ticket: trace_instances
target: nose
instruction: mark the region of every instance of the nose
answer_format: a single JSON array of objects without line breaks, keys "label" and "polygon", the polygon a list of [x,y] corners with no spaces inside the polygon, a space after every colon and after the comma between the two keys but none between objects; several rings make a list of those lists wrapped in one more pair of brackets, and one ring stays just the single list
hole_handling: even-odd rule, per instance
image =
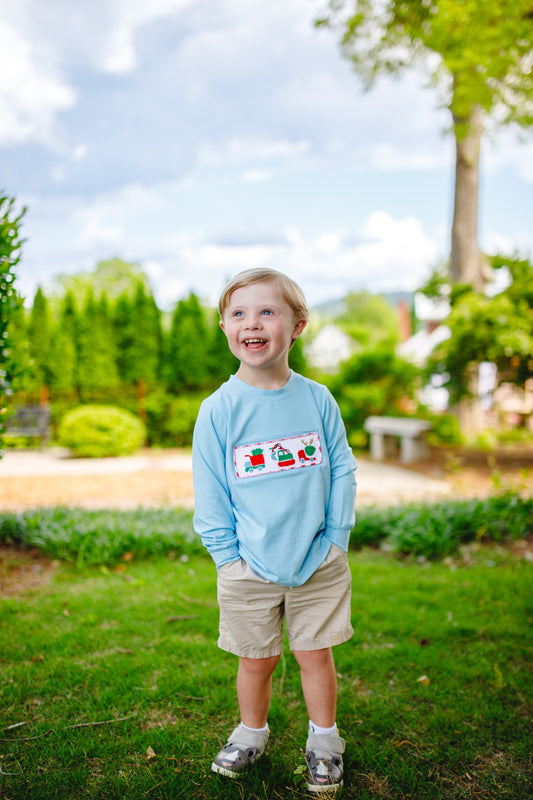
[{"label": "nose", "polygon": [[261,318],[260,314],[251,314],[248,318],[246,327],[249,329],[257,329],[261,327]]}]

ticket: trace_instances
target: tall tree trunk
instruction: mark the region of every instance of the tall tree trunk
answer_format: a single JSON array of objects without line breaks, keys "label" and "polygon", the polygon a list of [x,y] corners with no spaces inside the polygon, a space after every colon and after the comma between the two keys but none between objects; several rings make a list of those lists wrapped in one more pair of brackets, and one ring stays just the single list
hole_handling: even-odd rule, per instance
[{"label": "tall tree trunk", "polygon": [[483,291],[486,281],[484,261],[478,243],[478,207],[480,146],[482,131],[481,118],[478,107],[473,107],[467,117],[458,117],[454,115],[454,128],[456,148],[455,196],[451,240],[451,259],[450,270],[452,280],[457,283],[470,284],[476,291]]}]

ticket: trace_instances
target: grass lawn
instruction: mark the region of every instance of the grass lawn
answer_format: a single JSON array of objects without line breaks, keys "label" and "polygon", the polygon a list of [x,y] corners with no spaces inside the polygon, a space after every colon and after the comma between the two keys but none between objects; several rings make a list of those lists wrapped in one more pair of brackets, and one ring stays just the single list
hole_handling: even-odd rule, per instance
[{"label": "grass lawn", "polygon": [[[209,772],[211,759],[237,720],[234,685],[236,659],[216,649],[217,619],[214,567],[206,556],[192,556],[189,560],[163,559],[121,563],[119,567],[78,569],[62,563],[50,582],[24,595],[3,599],[0,609],[0,799],[7,800],[141,799],[185,798],[270,800],[307,797],[302,777],[293,771],[303,760],[307,720],[294,659],[287,651],[275,674],[269,752],[242,781],[232,781]],[[533,795],[531,700],[533,565],[502,548],[472,548],[469,563],[410,563],[372,550],[352,553],[354,639],[335,649],[339,683],[338,722],[347,741],[344,798],[413,798],[417,800],[488,799],[530,800]]]}]

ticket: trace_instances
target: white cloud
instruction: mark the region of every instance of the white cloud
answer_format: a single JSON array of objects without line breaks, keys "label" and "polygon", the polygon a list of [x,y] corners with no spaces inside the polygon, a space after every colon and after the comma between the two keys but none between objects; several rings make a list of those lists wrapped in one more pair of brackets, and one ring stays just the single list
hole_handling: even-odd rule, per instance
[{"label": "white cloud", "polygon": [[110,35],[106,54],[103,61],[102,68],[104,72],[117,75],[125,75],[134,70],[137,65],[137,58],[134,45],[133,36],[134,30],[125,28],[116,28]]},{"label": "white cloud", "polygon": [[269,181],[273,179],[274,174],[272,170],[256,169],[250,169],[244,171],[241,176],[241,181],[244,183],[264,183]]},{"label": "white cloud", "polygon": [[0,48],[2,52],[2,69],[0,69],[0,146],[11,147],[30,141],[51,143],[57,114],[73,107],[76,101],[76,92],[61,76],[50,53],[42,48],[36,48],[15,29],[6,23],[0,20]]},{"label": "white cloud", "polygon": [[244,162],[286,159],[296,158],[308,154],[311,148],[310,142],[304,140],[294,141],[283,139],[264,139],[250,138],[246,139],[235,137],[221,143],[207,142],[200,146],[199,159],[201,165],[237,165]]},{"label": "white cloud", "polygon": [[299,228],[286,229],[274,242],[237,245],[215,243],[190,231],[170,236],[158,243],[159,269],[151,272],[158,298],[165,304],[178,300],[175,287],[180,286],[183,291],[193,290],[214,304],[225,283],[233,274],[246,267],[270,266],[287,273],[300,282],[312,305],[328,298],[340,297],[348,291],[364,289],[375,292],[399,289],[413,290],[419,287],[428,276],[437,258],[440,243],[430,238],[416,219],[395,219],[382,212],[375,212],[363,223],[357,239],[353,240],[343,231],[325,231],[314,237],[306,237]]},{"label": "white cloud", "polygon": [[482,151],[482,167],[486,169],[488,174],[492,175],[499,171],[512,168],[522,180],[528,183],[533,183],[533,141],[519,138],[516,129],[505,129],[500,131],[498,136],[485,142]]},{"label": "white cloud", "polygon": [[433,170],[445,168],[450,168],[452,163],[451,156],[444,148],[436,150],[409,146],[401,147],[392,142],[383,142],[372,147],[370,153],[370,162],[372,166],[381,171],[414,170]]},{"label": "white cloud", "polygon": [[99,248],[103,245],[110,248],[112,252],[117,252],[117,248],[124,245],[125,241],[125,235],[124,231],[119,225],[107,223],[97,219],[93,219],[86,222],[77,238],[76,245],[82,250],[89,250],[95,248]]},{"label": "white cloud", "polygon": [[72,152],[72,158],[76,161],[81,161],[85,160],[88,150],[88,146],[84,143],[80,143],[75,146]]},{"label": "white cloud", "polygon": [[135,36],[144,26],[153,21],[174,16],[186,8],[193,0],[147,0],[114,0],[111,10],[111,14],[115,19],[115,23],[109,32],[106,50],[102,64],[103,71],[115,75],[126,75],[138,67],[138,59],[135,44]]}]

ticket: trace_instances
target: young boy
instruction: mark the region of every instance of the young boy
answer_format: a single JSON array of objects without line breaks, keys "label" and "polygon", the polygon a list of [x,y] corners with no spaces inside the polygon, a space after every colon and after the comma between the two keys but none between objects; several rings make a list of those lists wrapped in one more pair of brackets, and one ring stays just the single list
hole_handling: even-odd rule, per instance
[{"label": "young boy", "polygon": [[313,792],[334,791],[342,784],[344,743],[336,727],[337,686],[332,646],[348,640],[353,632],[350,622],[351,582],[346,553],[354,517],[356,468],[337,405],[326,388],[289,370],[288,351],[307,325],[308,312],[302,290],[288,277],[274,270],[258,268],[239,273],[226,287],[219,302],[220,323],[230,348],[241,364],[234,375],[202,403],[194,431],[193,462],[195,497],[194,525],[218,568],[217,583],[220,618],[219,647],[238,656],[237,693],[241,721],[212,763],[212,771],[234,778],[256,761],[265,749],[269,734],[267,719],[271,696],[272,674],[282,654],[284,618],[290,647],[300,667],[302,688],[310,720],[306,748],[308,790]]}]

